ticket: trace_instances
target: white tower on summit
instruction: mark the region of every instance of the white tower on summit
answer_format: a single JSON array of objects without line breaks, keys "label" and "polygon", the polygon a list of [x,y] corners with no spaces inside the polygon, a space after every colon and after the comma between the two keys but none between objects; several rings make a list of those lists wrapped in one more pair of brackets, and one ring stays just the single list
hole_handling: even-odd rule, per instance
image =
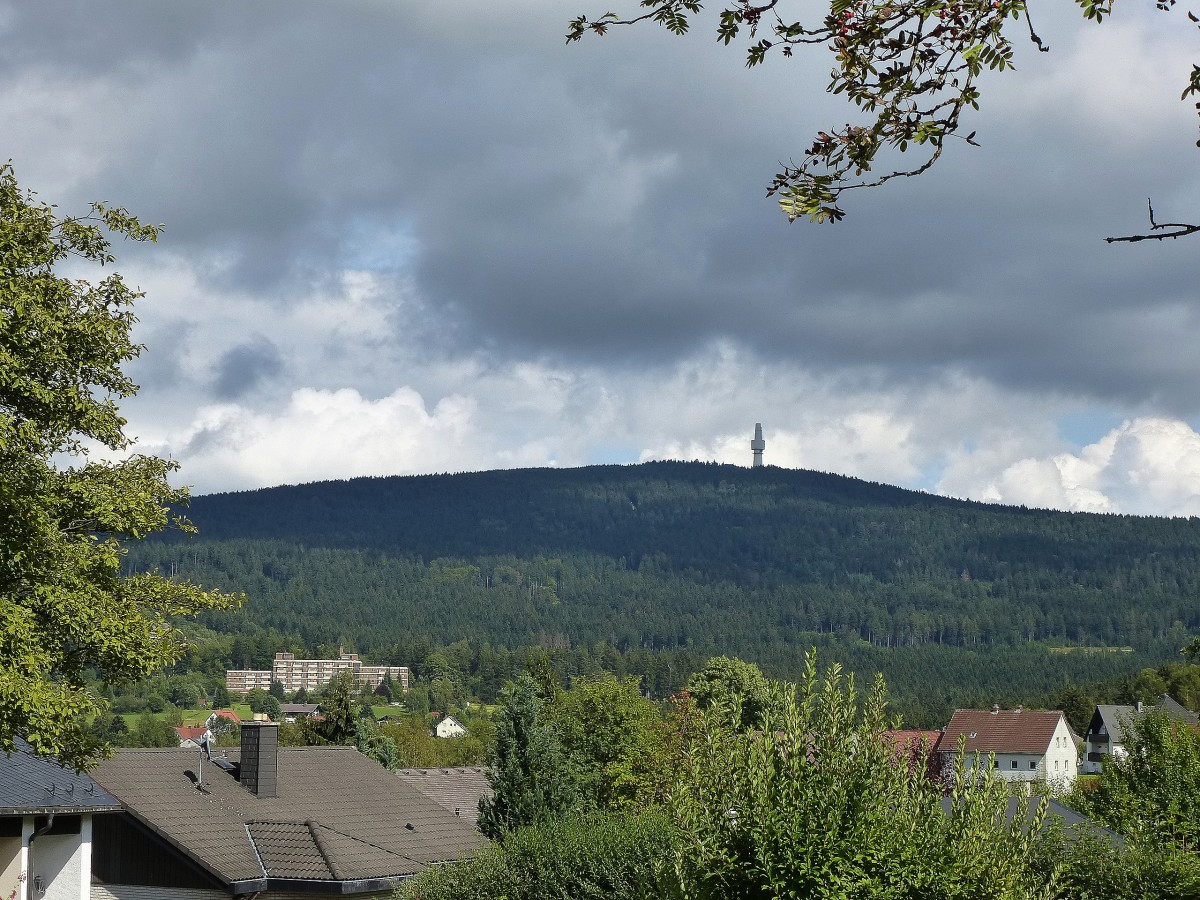
[{"label": "white tower on summit", "polygon": [[753,454],[753,458],[752,467],[763,467],[763,453],[765,449],[765,441],[763,438],[761,423],[756,423],[753,438],[750,444]]}]

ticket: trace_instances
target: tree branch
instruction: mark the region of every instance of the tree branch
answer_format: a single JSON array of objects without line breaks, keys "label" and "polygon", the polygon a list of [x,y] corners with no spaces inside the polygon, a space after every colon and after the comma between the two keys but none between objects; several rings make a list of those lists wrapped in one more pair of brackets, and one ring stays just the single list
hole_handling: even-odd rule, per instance
[{"label": "tree branch", "polygon": [[1147,240],[1157,240],[1174,239],[1200,232],[1200,224],[1172,223],[1160,223],[1156,222],[1151,201],[1148,197],[1148,212],[1151,229],[1154,233],[1117,237],[1108,237],[1104,239],[1107,243],[1120,242],[1139,242]]}]

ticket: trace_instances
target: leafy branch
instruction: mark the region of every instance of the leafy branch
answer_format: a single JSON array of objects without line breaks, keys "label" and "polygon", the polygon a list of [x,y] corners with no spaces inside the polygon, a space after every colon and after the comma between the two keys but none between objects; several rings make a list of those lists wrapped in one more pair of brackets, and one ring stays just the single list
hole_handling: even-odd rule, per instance
[{"label": "leafy branch", "polygon": [[[819,222],[840,220],[846,214],[839,204],[844,191],[880,186],[894,179],[924,174],[941,156],[949,138],[958,138],[976,146],[974,131],[961,136],[963,112],[979,108],[979,81],[984,72],[1013,69],[1014,44],[1009,35],[1023,19],[1027,38],[1042,52],[1050,50],[1033,27],[1027,0],[832,0],[809,20],[785,17],[783,0],[727,0],[717,19],[716,38],[725,45],[744,38],[747,67],[759,66],[772,51],[789,58],[801,45],[823,45],[835,59],[826,92],[844,95],[865,117],[860,123],[819,131],[799,162],[784,165],[767,187],[791,222],[800,217]],[[610,27],[652,21],[680,36],[688,32],[692,17],[703,10],[700,0],[638,0],[643,13],[623,18],[612,11],[592,20],[582,14],[568,24],[567,42],[607,33]],[[1111,14],[1113,0],[1076,0],[1085,18],[1098,23]],[[882,150],[900,154],[918,152],[921,160],[911,165],[879,165]],[[1193,226],[1162,226],[1176,231],[1114,240],[1164,239],[1194,232]],[[1194,66],[1183,97],[1200,93],[1200,66]],[[1170,11],[1177,0],[1155,0],[1159,10]],[[1193,23],[1200,23],[1195,14],[1186,13]]]}]

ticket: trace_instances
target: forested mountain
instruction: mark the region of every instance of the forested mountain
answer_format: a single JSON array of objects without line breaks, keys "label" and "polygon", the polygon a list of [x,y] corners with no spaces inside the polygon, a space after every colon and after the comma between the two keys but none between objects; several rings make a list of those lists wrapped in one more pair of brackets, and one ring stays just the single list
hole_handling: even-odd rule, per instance
[{"label": "forested mountain", "polygon": [[755,469],[700,463],[659,462],[636,465],[357,479],[194,498],[189,514],[202,536],[153,541],[133,547],[129,564],[248,593],[251,602],[239,613],[209,614],[204,623],[220,631],[270,628],[310,650],[344,642],[368,653],[419,640],[559,649],[604,643],[619,652],[636,649],[731,653],[782,669],[819,635],[855,652],[939,645],[946,651],[1045,643],[1132,646],[1137,654],[1072,654],[1072,664],[1099,678],[1183,643],[1200,621],[1200,521],[1042,511],[958,501],[834,475],[770,467]]}]

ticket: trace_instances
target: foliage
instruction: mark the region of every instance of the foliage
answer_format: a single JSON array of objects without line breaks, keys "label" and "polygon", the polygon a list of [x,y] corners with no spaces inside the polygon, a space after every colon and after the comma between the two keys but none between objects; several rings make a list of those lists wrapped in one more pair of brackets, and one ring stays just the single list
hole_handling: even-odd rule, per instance
[{"label": "foliage", "polygon": [[177,747],[179,743],[179,738],[172,725],[167,719],[154,715],[149,712],[144,712],[137,719],[132,728],[128,730],[128,735],[122,742],[122,746],[137,747],[158,748]]},{"label": "foliage", "polygon": [[644,900],[665,895],[659,880],[661,862],[669,858],[672,836],[670,824],[660,812],[592,815],[581,818],[568,818],[518,829],[507,836],[502,843],[485,850],[469,861],[429,868],[396,893],[403,900],[539,900],[556,897],[578,900]]},{"label": "foliage", "polygon": [[576,678],[570,690],[559,693],[547,708],[548,720],[557,731],[561,744],[579,778],[579,785],[585,806],[602,809],[633,806],[639,802],[639,771],[644,770],[640,762],[651,752],[654,735],[651,727],[660,718],[656,705],[642,696],[639,689],[640,680],[630,675],[620,680],[608,672],[600,675]]},{"label": "foliage", "polygon": [[372,721],[360,718],[356,727],[355,745],[358,751],[368,756],[378,762],[387,769],[391,770],[399,767],[399,760],[396,743],[391,737],[381,731],[377,725]]},{"label": "foliage", "polygon": [[709,660],[706,666],[689,679],[687,689],[701,709],[717,707],[729,711],[732,718],[731,725],[740,730],[761,728],[768,708],[770,689],[768,681],[758,666],[733,657],[719,656]]},{"label": "foliage", "polygon": [[1150,709],[1125,727],[1125,757],[1108,759],[1099,776],[1087,785],[1077,787],[1065,802],[1096,821],[1132,838],[1149,844],[1193,852],[1200,846],[1200,733],[1161,709]]},{"label": "foliage", "polygon": [[352,671],[344,670],[332,677],[324,690],[320,702],[323,721],[304,719],[301,723],[312,739],[308,743],[350,744],[356,739],[359,706],[357,701],[358,687]]},{"label": "foliage", "polygon": [[24,737],[38,754],[54,754],[71,766],[84,767],[106,749],[86,725],[103,705],[83,684],[89,667],[110,683],[141,677],[178,659],[184,648],[170,617],[230,603],[230,598],[151,573],[121,577],[126,542],[170,526],[191,530],[186,520],[170,517],[169,507],[186,502],[187,492],[168,485],[174,462],[136,454],[117,462],[104,461],[106,454],[126,452],[130,446],[116,403],[138,390],[121,368],[143,350],[131,338],[137,294],[115,272],[95,283],[67,278],[55,271],[70,259],[105,266],[115,261],[105,231],[133,240],[154,241],[159,231],[121,210],[94,203],[88,216],[63,216],[18,186],[11,165],[0,166],[0,750],[12,752],[16,736]]},{"label": "foliage", "polygon": [[889,726],[882,678],[863,696],[835,664],[820,676],[812,653],[798,685],[774,685],[762,732],[729,731],[718,714],[708,714],[705,728],[690,749],[669,801],[681,838],[675,869],[684,897],[907,898],[1007,898],[1023,900],[1043,894],[1043,886],[1028,861],[1045,808],[1037,809],[1030,824],[1022,810],[1005,823],[1011,797],[1006,785],[986,768],[976,773],[960,758],[952,773],[949,798],[923,771],[898,763],[882,734]]},{"label": "foliage", "polygon": [[[1033,29],[1028,0],[834,0],[811,7],[779,0],[727,0],[716,24],[717,39],[726,45],[745,38],[747,66],[760,65],[772,52],[788,57],[804,46],[821,46],[833,55],[833,70],[826,91],[844,97],[864,115],[864,122],[818,132],[800,164],[785,166],[768,187],[790,220],[836,221],[845,215],[838,203],[844,190],[881,185],[897,177],[922,174],[938,160],[948,139],[957,138],[973,145],[975,132],[962,135],[962,114],[979,107],[981,78],[985,72],[1012,70],[1015,32],[1045,52],[1049,50]],[[698,0],[639,0],[643,13],[626,18],[610,12],[593,20],[581,15],[570,23],[566,40],[575,42],[588,33],[603,34],[611,27],[651,20],[675,34],[684,34],[704,5]],[[880,150],[901,153],[917,151],[922,161],[877,174]],[[1076,0],[1085,18],[1099,22],[1111,13],[1113,0]],[[1181,98],[1200,93],[1200,66],[1192,68]],[[1176,0],[1156,3],[1163,12],[1173,10]]]},{"label": "foliage", "polygon": [[[540,645],[547,653],[606,642],[612,651],[686,649],[700,658],[679,669],[653,671],[645,686],[658,699],[678,691],[709,655],[735,654],[781,676],[779,661],[795,645],[811,645],[832,635],[886,650],[865,671],[883,668],[899,648],[938,646],[968,648],[1046,642],[1094,647],[1130,645],[1139,651],[1170,638],[1170,656],[1200,627],[1200,521],[1074,514],[962,502],[815,472],[688,463],[655,464],[366,479],[195,498],[191,510],[206,539],[182,545],[144,542],[132,550],[137,569],[158,567],[252,594],[256,602],[238,615],[205,614],[205,625],[233,636],[225,648],[228,662],[269,668],[271,653],[333,642],[349,627],[356,644],[379,659],[409,664],[465,637],[470,653],[452,666],[463,688],[490,701],[519,668],[498,654]],[[1129,671],[1152,661],[1097,654],[1061,660],[1044,690],[1074,671],[1080,682],[1098,669]],[[1022,669],[1029,678],[1056,665],[1046,658]],[[888,671],[889,685],[900,693],[899,673]],[[1013,680],[1006,672],[991,690]]]},{"label": "foliage", "polygon": [[563,751],[557,733],[543,713],[544,702],[538,697],[536,683],[530,676],[520,676],[504,691],[501,706],[495,716],[496,744],[490,763],[489,781],[493,795],[480,801],[479,829],[493,840],[523,826],[547,823],[579,808],[577,776]]},{"label": "foliage", "polygon": [[1200,896],[1200,861],[1192,854],[1140,845],[1120,845],[1100,834],[1083,830],[1070,835],[1061,829],[1046,829],[1036,850],[1036,864],[1043,868],[1047,878],[1053,875],[1058,896],[1072,900],[1197,900]]}]

